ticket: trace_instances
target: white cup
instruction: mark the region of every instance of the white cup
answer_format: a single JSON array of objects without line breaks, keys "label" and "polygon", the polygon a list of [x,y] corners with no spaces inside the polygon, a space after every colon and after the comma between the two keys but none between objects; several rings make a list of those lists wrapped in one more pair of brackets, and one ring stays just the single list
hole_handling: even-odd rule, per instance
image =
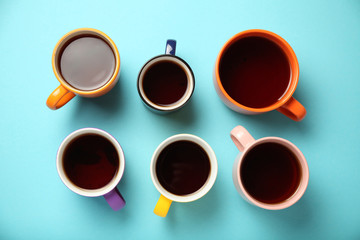
[{"label": "white cup", "polygon": [[[58,150],[56,164],[58,173],[63,183],[72,191],[80,195],[88,197],[96,197],[103,196],[109,204],[114,210],[118,210],[125,206],[125,201],[116,187],[120,181],[123,175],[125,167],[125,159],[123,151],[120,145],[113,136],[106,132],[102,130],[94,128],[83,128],[73,132],[66,137],[61,144]],[[118,155],[119,163],[119,167],[115,175],[111,181],[106,185],[100,188],[96,189],[85,189],[80,187],[76,185],[70,180],[66,174],[63,164],[63,160],[64,152],[66,148],[72,140],[80,136],[89,134],[94,134],[99,135],[105,138],[110,141],[117,151]]]},{"label": "white cup", "polygon": [[[216,155],[212,149],[209,144],[199,137],[189,134],[179,134],[170,137],[165,140],[158,146],[153,155],[150,166],[150,171],[152,180],[157,190],[159,191],[161,195],[154,210],[154,213],[162,217],[166,216],[172,202],[172,201],[179,202],[189,202],[194,201],[204,196],[212,187],[215,182],[217,175],[218,168]],[[194,143],[198,145],[207,153],[210,164],[210,171],[207,179],[205,183],[201,188],[194,192],[190,194],[184,195],[176,195],[166,190],[160,183],[157,176],[156,171],[156,166],[158,158],[162,151],[169,145],[173,143],[180,141],[189,141]]]}]

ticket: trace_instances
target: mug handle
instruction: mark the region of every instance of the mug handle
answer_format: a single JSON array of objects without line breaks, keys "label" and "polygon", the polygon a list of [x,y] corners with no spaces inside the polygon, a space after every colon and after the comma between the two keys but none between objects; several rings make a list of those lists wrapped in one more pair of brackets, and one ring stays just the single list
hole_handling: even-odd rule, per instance
[{"label": "mug handle", "polygon": [[167,214],[171,205],[172,202],[173,201],[167,198],[162,195],[161,195],[155,207],[154,212],[157,215],[162,217],[166,217]]},{"label": "mug handle", "polygon": [[238,149],[242,152],[245,150],[248,145],[255,141],[255,140],[245,128],[239,125],[234,128],[233,129],[230,133],[231,138],[232,140],[235,144]]},{"label": "mug handle", "polygon": [[64,86],[61,85],[55,89],[50,95],[48,98],[46,103],[49,108],[53,110],[56,110],[62,107],[74,97],[76,96],[75,94],[64,87]]},{"label": "mug handle", "polygon": [[288,101],[277,109],[277,111],[278,111],[291,119],[295,121],[300,121],[304,118],[306,114],[306,110],[303,105],[299,102],[293,97],[291,97]]},{"label": "mug handle", "polygon": [[107,201],[111,208],[115,211],[122,209],[125,205],[126,203],[124,199],[118,189],[116,187],[108,193],[104,195],[105,200]]},{"label": "mug handle", "polygon": [[168,39],[166,45],[165,54],[175,55],[176,47],[176,40]]}]

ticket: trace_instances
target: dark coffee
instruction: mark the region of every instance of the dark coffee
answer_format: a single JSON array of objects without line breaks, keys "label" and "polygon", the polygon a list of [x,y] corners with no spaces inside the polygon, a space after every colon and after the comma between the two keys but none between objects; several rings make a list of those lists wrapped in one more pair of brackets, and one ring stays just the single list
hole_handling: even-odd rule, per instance
[{"label": "dark coffee", "polygon": [[247,153],[242,163],[240,172],[241,180],[247,192],[254,198],[261,202],[273,204],[282,202],[290,198],[296,191],[300,183],[301,177],[301,172],[297,157],[289,149],[282,145],[277,143],[263,143],[256,146]]},{"label": "dark coffee", "polygon": [[116,149],[108,139],[96,134],[86,134],[78,137],[72,140],[65,149],[63,157],[63,167],[68,178],[77,186],[86,189],[98,189],[108,184],[114,177],[119,167],[119,157]]},{"label": "dark coffee", "polygon": [[204,149],[196,143],[188,141],[178,141],[171,144],[164,148],[157,159],[156,168],[156,175],[161,185],[168,191],[177,195],[185,195],[193,193],[200,189],[207,181],[210,171],[210,161],[208,156]]},{"label": "dark coffee", "polygon": [[259,37],[245,37],[232,44],[225,52],[220,62],[219,71],[221,82],[226,92],[237,102],[245,106],[253,108],[262,108],[270,106],[277,102],[286,92],[290,82],[291,72],[287,56],[279,46],[273,42],[265,38]]},{"label": "dark coffee", "polygon": [[72,86],[80,90],[94,90],[100,88],[108,82],[114,73],[115,65],[115,57],[112,49],[105,41],[99,38],[91,36],[84,36],[72,40],[63,47],[61,54],[59,54],[59,65],[61,74],[65,81]]},{"label": "dark coffee", "polygon": [[157,105],[163,106],[167,106],[175,103],[181,99],[184,95],[187,89],[188,85],[187,75],[184,69],[179,65],[171,61],[159,61],[153,65],[144,73],[143,82],[143,89],[146,96],[151,102]]}]

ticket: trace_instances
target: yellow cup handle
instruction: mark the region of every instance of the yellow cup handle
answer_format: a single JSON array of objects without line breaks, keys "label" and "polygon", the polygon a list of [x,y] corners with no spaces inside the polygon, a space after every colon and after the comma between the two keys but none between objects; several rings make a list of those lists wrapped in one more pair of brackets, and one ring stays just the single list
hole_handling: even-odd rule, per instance
[{"label": "yellow cup handle", "polygon": [[72,98],[76,96],[75,94],[67,89],[61,85],[55,89],[50,95],[48,98],[46,103],[49,108],[53,110],[59,109],[72,99]]},{"label": "yellow cup handle", "polygon": [[167,198],[162,195],[161,195],[155,207],[154,212],[157,215],[162,217],[166,217],[167,214],[171,205],[172,202],[173,201]]}]

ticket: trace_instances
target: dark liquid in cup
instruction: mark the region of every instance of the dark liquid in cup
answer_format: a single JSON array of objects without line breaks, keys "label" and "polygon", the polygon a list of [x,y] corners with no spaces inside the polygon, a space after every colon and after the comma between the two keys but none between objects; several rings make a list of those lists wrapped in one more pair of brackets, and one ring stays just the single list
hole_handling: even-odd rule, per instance
[{"label": "dark liquid in cup", "polygon": [[226,50],[220,62],[219,69],[220,78],[225,91],[237,102],[245,106],[253,108],[262,108],[270,106],[277,102],[286,92],[290,82],[291,72],[287,57],[280,47],[273,42],[265,38],[259,37],[246,37],[237,41]]},{"label": "dark liquid in cup", "polygon": [[282,202],[290,198],[297,191],[301,178],[301,170],[297,158],[289,149],[282,145],[277,143],[263,143],[256,146],[248,152],[243,160],[240,172],[241,180],[246,190],[252,197],[261,202],[273,204]]},{"label": "dark liquid in cup", "polygon": [[63,167],[68,178],[77,186],[86,189],[98,189],[108,184],[114,177],[119,167],[119,157],[116,149],[108,139],[96,134],[86,134],[78,137],[72,140],[65,149],[63,157]]},{"label": "dark liquid in cup", "polygon": [[177,195],[185,195],[193,193],[200,189],[207,181],[210,171],[210,161],[208,155],[202,147],[195,143],[188,141],[178,141],[171,144],[164,148],[157,160],[156,167],[156,175],[161,185],[168,191]]},{"label": "dark liquid in cup", "polygon": [[72,40],[64,46],[61,53],[59,56],[59,65],[61,74],[65,81],[72,86],[80,90],[94,90],[99,88],[106,84],[111,78],[114,72],[115,66],[115,57],[112,48],[103,40],[99,38],[91,36],[83,36]]},{"label": "dark liquid in cup", "polygon": [[187,75],[184,69],[179,65],[171,61],[160,61],[151,66],[145,73],[143,79],[143,89],[146,96],[151,102],[157,105],[164,106],[170,105],[175,103],[181,99],[184,95],[187,89],[188,85]]}]

